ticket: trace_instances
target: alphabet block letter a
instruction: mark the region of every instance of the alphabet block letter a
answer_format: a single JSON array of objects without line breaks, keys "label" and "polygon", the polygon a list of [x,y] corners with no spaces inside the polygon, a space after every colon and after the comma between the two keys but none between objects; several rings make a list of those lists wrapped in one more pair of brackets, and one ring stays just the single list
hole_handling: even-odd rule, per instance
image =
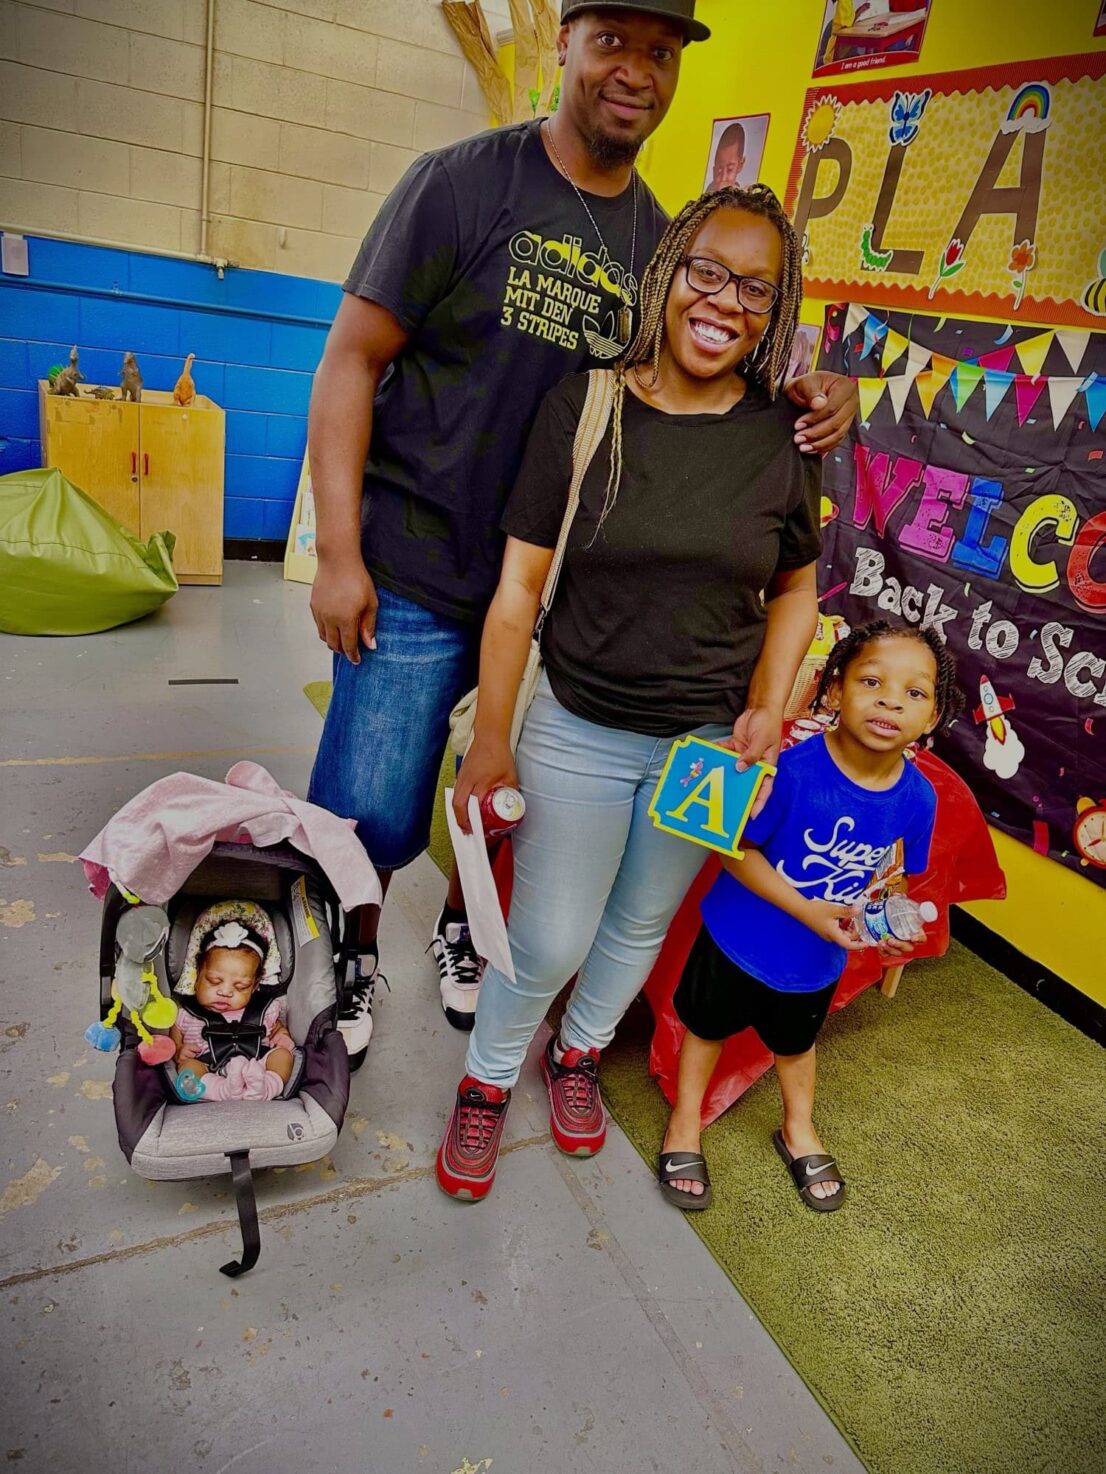
[{"label": "alphabet block letter a", "polygon": [[[723,822],[724,810],[724,771],[720,765],[712,768],[677,807],[669,811],[668,817],[678,823],[691,823],[697,821],[704,832],[717,835],[724,839],[728,838]],[[689,811],[693,805],[703,805],[707,811],[706,819],[697,814],[694,821],[689,816]]]},{"label": "alphabet block letter a", "polygon": [[760,761],[739,772],[733,750],[690,735],[674,742],[648,811],[655,825],[663,831],[740,859],[739,841],[764,778],[776,771],[772,765]]}]

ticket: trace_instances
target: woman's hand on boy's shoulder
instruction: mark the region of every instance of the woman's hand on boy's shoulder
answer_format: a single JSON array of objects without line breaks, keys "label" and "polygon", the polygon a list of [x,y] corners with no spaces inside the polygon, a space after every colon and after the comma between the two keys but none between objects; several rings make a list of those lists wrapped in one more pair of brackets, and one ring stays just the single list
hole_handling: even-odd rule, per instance
[{"label": "woman's hand on boy's shoulder", "polygon": [[[756,763],[761,762],[777,766],[782,738],[783,712],[763,707],[748,707],[736,718],[730,737],[723,739],[718,745],[732,747],[737,756],[737,768],[742,772]],[[749,818],[754,818],[762,811],[770,795],[773,781],[771,776],[766,776],[760,786]]]},{"label": "woman's hand on boy's shoulder", "polygon": [[518,779],[514,758],[508,742],[475,736],[463,761],[454,787],[453,806],[455,816],[463,833],[471,833],[471,827],[468,814],[468,799],[474,794],[479,800],[491,789],[501,786],[517,787]]},{"label": "woman's hand on boy's shoulder", "polygon": [[786,383],[784,392],[793,403],[807,411],[795,424],[795,439],[801,450],[813,454],[824,455],[837,448],[844,439],[859,409],[858,389],[854,379],[826,371],[814,371]]}]

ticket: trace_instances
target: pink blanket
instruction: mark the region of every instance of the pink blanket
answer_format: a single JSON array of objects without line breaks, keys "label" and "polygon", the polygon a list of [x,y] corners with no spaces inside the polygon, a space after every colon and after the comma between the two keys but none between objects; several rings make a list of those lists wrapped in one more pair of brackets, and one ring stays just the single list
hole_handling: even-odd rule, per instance
[{"label": "pink blanket", "polygon": [[150,904],[164,904],[174,895],[217,842],[242,842],[265,848],[285,840],[316,861],[332,883],[344,909],[382,902],[379,879],[354,831],[354,821],[343,819],[280,788],[267,769],[246,760],[231,767],[224,784],[179,771],[148,786],[120,809],[80,855],[93,895],[101,900],[111,881]]}]

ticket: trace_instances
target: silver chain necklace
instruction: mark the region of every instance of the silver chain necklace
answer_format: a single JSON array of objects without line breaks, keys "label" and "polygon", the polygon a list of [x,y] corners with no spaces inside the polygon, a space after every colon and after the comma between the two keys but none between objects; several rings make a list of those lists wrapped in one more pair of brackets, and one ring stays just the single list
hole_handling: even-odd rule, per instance
[{"label": "silver chain necklace", "polygon": [[[573,189],[582,205],[609,260],[614,260],[583,194],[568,171],[556,145],[547,119],[542,125],[562,174]],[[625,346],[629,344],[633,329],[632,308],[624,302],[617,315],[618,340]],[[638,201],[636,171],[632,173],[633,211],[632,240],[628,274],[632,275],[636,256],[636,243],[638,220]]]}]

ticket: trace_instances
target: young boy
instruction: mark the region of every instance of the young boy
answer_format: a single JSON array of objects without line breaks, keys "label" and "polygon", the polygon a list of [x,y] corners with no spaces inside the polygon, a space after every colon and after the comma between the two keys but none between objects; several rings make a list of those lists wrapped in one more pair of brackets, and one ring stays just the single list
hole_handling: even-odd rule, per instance
[{"label": "young boy", "polygon": [[[858,629],[832,650],[814,702],[837,716],[832,729],[784,752],[767,804],[743,834],[744,860],[729,860],[701,907],[704,922],[673,1000],[677,1014],[688,1030],[681,1051],[677,1096],[659,1160],[659,1181],[666,1200],[687,1211],[705,1208],[711,1201],[709,1174],[699,1148],[701,1103],[726,1037],[752,1026],[773,1054],[783,1103],[783,1123],[772,1139],[805,1205],[823,1213],[843,1206],[845,1181],[814,1129],[815,1043],[849,952],[863,946],[852,927],[854,908],[901,839],[906,874],[919,873],[927,866],[936,802],[932,786],[904,756],[905,748],[953,718],[961,702],[951,657],[936,633],[876,621]],[[910,952],[913,942],[884,942],[885,953]]]}]

